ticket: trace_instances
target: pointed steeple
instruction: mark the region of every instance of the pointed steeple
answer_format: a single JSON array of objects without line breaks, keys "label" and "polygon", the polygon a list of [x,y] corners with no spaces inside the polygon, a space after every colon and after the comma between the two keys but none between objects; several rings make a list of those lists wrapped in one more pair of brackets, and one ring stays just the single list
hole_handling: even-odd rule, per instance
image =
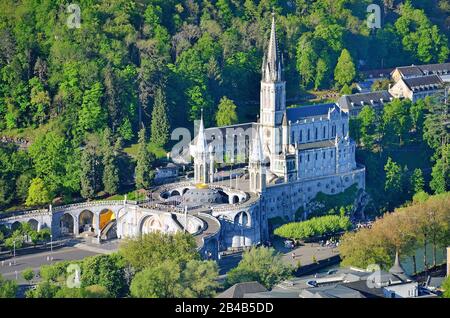
[{"label": "pointed steeple", "polygon": [[263,154],[260,135],[259,126],[256,129],[255,137],[254,135],[253,138],[251,150],[251,151],[249,159],[250,162],[254,162],[255,163],[264,161],[263,160]]},{"label": "pointed steeple", "polygon": [[199,130],[197,137],[196,150],[197,154],[205,153],[207,149],[207,144],[205,135],[204,131],[203,114],[203,108],[201,111],[201,116]]},{"label": "pointed steeple", "polygon": [[283,127],[287,127],[288,125],[287,115],[286,110],[283,115],[282,125]]},{"label": "pointed steeple", "polygon": [[263,73],[263,80],[267,82],[277,82],[282,80],[282,60],[279,55],[278,49],[278,45],[276,36],[276,32],[275,13],[272,13],[272,20],[271,31],[268,49],[264,56],[262,69]]},{"label": "pointed steeple", "polygon": [[398,249],[396,252],[394,265],[390,268],[389,272],[393,274],[403,274],[405,273],[403,268],[402,267],[400,263],[399,256],[399,254]]}]

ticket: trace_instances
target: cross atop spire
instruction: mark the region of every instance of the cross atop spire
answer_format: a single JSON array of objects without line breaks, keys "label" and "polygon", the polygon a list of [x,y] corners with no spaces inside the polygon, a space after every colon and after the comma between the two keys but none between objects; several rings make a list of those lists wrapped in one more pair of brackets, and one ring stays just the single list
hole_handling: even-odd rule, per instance
[{"label": "cross atop spire", "polygon": [[276,35],[276,29],[275,14],[273,11],[272,16],[272,21],[270,37],[268,49],[265,55],[263,63],[262,70],[263,80],[267,82],[277,82],[282,80],[281,76],[282,68],[282,62],[278,50],[278,45]]}]

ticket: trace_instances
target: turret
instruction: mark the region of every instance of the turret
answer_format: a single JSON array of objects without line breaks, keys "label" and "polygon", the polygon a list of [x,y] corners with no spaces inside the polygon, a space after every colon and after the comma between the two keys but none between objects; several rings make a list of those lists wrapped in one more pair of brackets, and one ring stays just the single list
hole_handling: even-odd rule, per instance
[{"label": "turret", "polygon": [[287,154],[288,150],[289,140],[289,126],[286,112],[284,112],[282,124],[282,149],[283,153]]},{"label": "turret", "polygon": [[210,159],[208,155],[208,148],[207,141],[204,129],[203,116],[203,110],[200,121],[199,131],[195,145],[194,166],[194,175],[195,183],[200,184],[205,184],[209,183],[210,179],[210,172],[209,165]]},{"label": "turret", "polygon": [[266,176],[265,167],[263,162],[264,158],[261,142],[259,128],[258,126],[254,132],[251,148],[249,160],[249,165],[250,187],[250,191],[257,193],[265,192],[266,182]]}]

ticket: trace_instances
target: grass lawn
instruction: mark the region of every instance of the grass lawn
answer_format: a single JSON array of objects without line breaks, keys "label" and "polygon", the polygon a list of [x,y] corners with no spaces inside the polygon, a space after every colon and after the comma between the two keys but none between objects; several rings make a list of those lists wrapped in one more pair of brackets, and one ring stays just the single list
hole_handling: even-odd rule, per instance
[{"label": "grass lawn", "polygon": [[[148,143],[148,150],[155,155],[157,159],[161,159],[166,158],[167,153],[163,148],[155,146],[155,145],[150,143],[149,145]],[[134,159],[136,158],[138,150],[138,144],[136,143],[124,148],[124,152],[126,153]]]}]

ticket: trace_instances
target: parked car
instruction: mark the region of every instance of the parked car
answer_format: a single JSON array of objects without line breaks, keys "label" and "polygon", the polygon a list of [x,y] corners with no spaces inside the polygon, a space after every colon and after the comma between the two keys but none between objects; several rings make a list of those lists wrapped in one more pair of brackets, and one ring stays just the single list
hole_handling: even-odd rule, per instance
[{"label": "parked car", "polygon": [[284,244],[286,248],[291,248],[291,249],[295,247],[295,245],[293,241],[291,240],[286,240],[285,239]]}]

